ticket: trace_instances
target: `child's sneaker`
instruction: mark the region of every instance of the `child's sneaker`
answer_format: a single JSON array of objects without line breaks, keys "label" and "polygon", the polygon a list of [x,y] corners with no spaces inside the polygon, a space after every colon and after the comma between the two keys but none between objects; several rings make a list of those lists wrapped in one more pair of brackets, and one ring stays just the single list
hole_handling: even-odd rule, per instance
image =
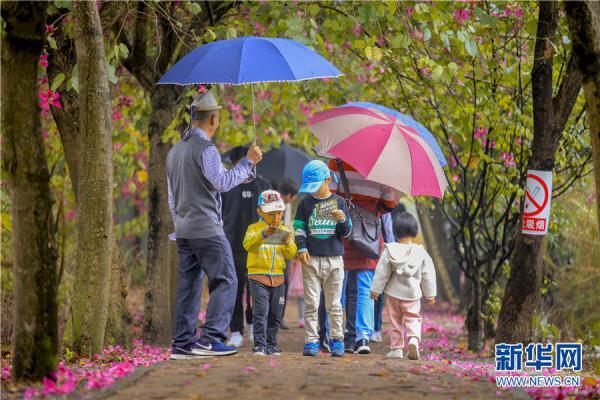
[{"label": "child's sneaker", "polygon": [[315,357],[318,355],[319,351],[319,347],[318,343],[314,342],[309,342],[311,343],[307,343],[304,345],[303,354],[305,356],[311,356]]},{"label": "child's sneaker", "polygon": [[228,342],[227,343],[228,346],[233,346],[237,348],[242,347],[243,345],[243,337],[240,332],[232,332],[231,336]]},{"label": "child's sneaker", "polygon": [[391,358],[402,359],[403,357],[403,350],[401,349],[393,349],[395,350],[391,350],[386,356],[387,358]]},{"label": "child's sneaker", "polygon": [[339,340],[332,340],[330,346],[331,352],[331,356],[334,357],[343,357],[344,355],[344,346],[343,341]]},{"label": "child's sneaker", "polygon": [[354,349],[355,354],[370,354],[371,350],[369,345],[369,341],[367,339],[363,339],[356,342]]},{"label": "child's sneaker", "polygon": [[267,350],[265,347],[261,346],[255,346],[252,351],[253,351],[253,355],[258,356],[263,356],[267,355]]},{"label": "child's sneaker", "polygon": [[281,354],[281,349],[275,346],[269,345],[267,348],[266,354],[269,355],[276,356],[280,356]]},{"label": "child's sneaker", "polygon": [[330,345],[327,340],[327,339],[323,340],[320,340],[319,345],[319,350],[322,352],[326,353],[330,353],[331,352]]},{"label": "child's sneaker", "polygon": [[412,360],[418,360],[420,359],[419,350],[419,342],[417,338],[412,336],[409,340],[408,347],[408,358]]},{"label": "child's sneaker", "polygon": [[382,335],[381,331],[374,331],[372,335],[371,334],[370,339],[372,342],[379,343],[383,341]]}]

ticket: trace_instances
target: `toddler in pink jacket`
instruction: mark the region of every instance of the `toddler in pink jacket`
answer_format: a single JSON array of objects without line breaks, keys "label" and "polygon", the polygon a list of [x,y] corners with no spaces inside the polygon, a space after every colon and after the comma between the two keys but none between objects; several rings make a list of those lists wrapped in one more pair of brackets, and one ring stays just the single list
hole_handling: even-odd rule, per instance
[{"label": "toddler in pink jacket", "polygon": [[397,242],[385,244],[375,271],[375,275],[371,287],[371,298],[377,299],[382,292],[386,294],[385,300],[391,323],[391,327],[389,331],[391,350],[386,356],[390,358],[403,358],[404,344],[404,333],[408,339],[408,358],[414,360],[419,359],[419,345],[421,338],[421,328],[422,318],[420,314],[420,298],[424,296],[429,304],[434,304],[436,295],[436,278],[434,266],[431,258],[423,246],[411,242],[418,235],[418,224],[416,218],[405,211],[395,216],[393,220],[393,230]]}]

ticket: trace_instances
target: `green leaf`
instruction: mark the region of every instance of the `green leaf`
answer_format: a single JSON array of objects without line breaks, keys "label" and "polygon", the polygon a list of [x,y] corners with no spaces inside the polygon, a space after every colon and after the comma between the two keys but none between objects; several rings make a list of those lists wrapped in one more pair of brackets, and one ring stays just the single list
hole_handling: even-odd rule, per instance
[{"label": "green leaf", "polygon": [[70,10],[72,9],[72,1],[66,0],[55,0],[54,3],[55,7],[59,8],[64,8]]},{"label": "green leaf", "polygon": [[424,38],[423,36],[424,41],[429,41],[431,38],[431,32],[429,28],[425,28],[424,32],[423,30]]},{"label": "green leaf", "polygon": [[373,55],[371,46],[366,46],[364,50],[365,54],[367,58],[367,59],[371,60],[373,59]]},{"label": "green leaf", "polygon": [[63,73],[59,73],[54,79],[52,84],[51,87],[51,91],[55,92],[58,88],[64,82],[65,78],[65,74]]},{"label": "green leaf", "polygon": [[465,49],[470,56],[475,57],[477,54],[477,43],[472,39],[467,39],[469,40],[465,41]]},{"label": "green leaf", "polygon": [[355,40],[353,43],[353,47],[357,49],[361,49],[365,48],[366,44],[367,43],[363,40],[358,39],[360,40]]},{"label": "green leaf", "polygon": [[107,63],[107,66],[106,64],[108,78],[111,83],[116,84],[118,81],[118,79],[115,74],[116,70],[116,67],[112,65]]},{"label": "green leaf", "polygon": [[47,40],[48,40],[49,43],[51,48],[55,50],[57,49],[57,44],[55,40],[52,36],[48,36]]},{"label": "green leaf", "polygon": [[464,31],[457,31],[457,37],[459,41],[464,42],[468,40],[466,34],[465,35]]},{"label": "green leaf", "polygon": [[195,15],[199,14],[201,11],[202,10],[200,5],[199,4],[195,2],[191,2],[190,7],[190,11]]},{"label": "green leaf", "polygon": [[374,60],[379,61],[381,60],[382,56],[382,52],[380,48],[378,47],[372,47],[372,55]]},{"label": "green leaf", "polygon": [[431,76],[432,80],[436,81],[440,79],[440,78],[444,72],[444,68],[440,65],[436,65],[433,70],[431,74]]},{"label": "green leaf", "polygon": [[390,41],[392,48],[406,48],[409,46],[410,42],[410,38],[406,35],[402,33],[399,33],[399,34],[393,37]]},{"label": "green leaf", "polygon": [[318,14],[320,9],[319,5],[312,3],[307,7],[308,13],[312,16],[314,16]]},{"label": "green leaf", "polygon": [[235,38],[237,37],[237,33],[236,29],[232,27],[228,27],[226,30],[225,34],[227,39]]},{"label": "green leaf", "polygon": [[458,65],[454,62],[449,62],[447,66],[448,70],[453,76],[457,74],[458,70]]},{"label": "green leaf", "polygon": [[119,43],[119,50],[118,55],[119,53],[119,58],[124,59],[126,59],[129,55],[129,50],[127,46],[123,43]]}]

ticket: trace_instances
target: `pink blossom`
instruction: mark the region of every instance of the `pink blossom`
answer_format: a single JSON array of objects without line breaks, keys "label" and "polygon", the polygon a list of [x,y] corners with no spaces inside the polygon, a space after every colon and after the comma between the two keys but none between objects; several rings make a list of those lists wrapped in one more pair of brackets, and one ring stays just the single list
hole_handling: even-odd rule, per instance
[{"label": "pink blossom", "polygon": [[420,30],[416,29],[416,30],[411,31],[410,35],[414,38],[415,38],[422,41],[424,38],[424,33]]},{"label": "pink blossom", "polygon": [[356,22],[355,26],[354,24],[353,32],[356,37],[357,37],[362,33],[363,29],[362,25],[358,22]]},{"label": "pink blossom", "polygon": [[453,18],[460,24],[461,24],[469,19],[471,15],[471,10],[469,9],[458,9],[453,12]]},{"label": "pink blossom", "polygon": [[45,26],[45,30],[46,34],[50,35],[54,32],[55,28],[53,24],[50,24]]},{"label": "pink blossom", "polygon": [[415,10],[414,7],[407,7],[406,11],[409,18],[411,18]]},{"label": "pink blossom", "polygon": [[459,177],[458,175],[454,175],[452,178],[452,179],[454,182],[458,182],[460,178]]},{"label": "pink blossom", "polygon": [[229,105],[229,109],[232,111],[239,111],[241,110],[241,106],[240,105],[235,103],[232,101]]},{"label": "pink blossom", "polygon": [[70,222],[71,221],[75,220],[76,216],[76,212],[72,209],[70,209],[65,215],[66,220]]},{"label": "pink blossom", "polygon": [[488,128],[481,127],[477,127],[474,132],[473,135],[475,139],[479,139],[484,138],[487,134],[489,130]]},{"label": "pink blossom", "polygon": [[516,164],[516,162],[514,160],[514,155],[511,153],[506,152],[502,152],[501,157],[504,162],[505,167],[510,168],[510,167],[514,167]]},{"label": "pink blossom", "polygon": [[200,93],[204,93],[208,91],[207,90],[205,86],[206,85],[199,85],[197,90],[199,94]]},{"label": "pink blossom", "polygon": [[590,205],[594,204],[595,197],[594,194],[590,194],[587,199],[589,205],[590,203]]},{"label": "pink blossom", "polygon": [[288,131],[285,131],[281,133],[281,136],[283,140],[287,140],[289,138],[289,134]]},{"label": "pink blossom", "polygon": [[420,67],[420,73],[427,77],[431,76],[430,75],[430,71],[426,67],[422,67],[421,69]]},{"label": "pink blossom", "polygon": [[[489,144],[489,148],[491,149],[495,149],[496,147],[496,142],[494,141],[490,141]],[[485,139],[483,139],[482,142],[483,147],[486,148],[488,147],[488,141]]]},{"label": "pink blossom", "polygon": [[40,99],[40,107],[44,110],[50,110],[49,106],[51,105],[57,108],[61,108],[62,106],[59,100],[60,96],[59,92],[53,92],[49,89],[43,90],[41,89],[37,92]]},{"label": "pink blossom", "polygon": [[250,366],[246,366],[245,368],[244,366],[243,372],[248,373],[257,372],[259,371],[255,368]]},{"label": "pink blossom", "polygon": [[23,396],[24,400],[28,400],[39,395],[39,392],[34,388],[28,388],[24,391]]},{"label": "pink blossom", "polygon": [[518,138],[517,136],[516,143],[517,145],[521,145],[522,143],[522,138],[520,135]]},{"label": "pink blossom", "polygon": [[43,67],[43,68],[47,68],[49,64],[48,63],[47,58],[48,60],[48,54],[44,53],[42,53],[40,57],[39,65]]},{"label": "pink blossom", "polygon": [[257,99],[260,100],[266,100],[271,98],[273,93],[270,91],[261,91],[257,92]]}]

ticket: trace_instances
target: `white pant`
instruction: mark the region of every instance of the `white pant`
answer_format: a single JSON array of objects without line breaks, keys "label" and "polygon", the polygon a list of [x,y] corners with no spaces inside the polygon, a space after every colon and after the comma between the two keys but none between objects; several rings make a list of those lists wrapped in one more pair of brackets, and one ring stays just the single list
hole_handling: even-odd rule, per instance
[{"label": "white pant", "polygon": [[318,311],[321,287],[323,288],[325,300],[325,307],[328,315],[329,327],[329,335],[332,340],[343,340],[343,312],[341,304],[341,298],[343,286],[344,274],[344,266],[342,256],[328,257],[311,256],[309,264],[302,266],[304,290],[305,312],[305,339],[306,343],[315,342],[319,341],[318,328]]}]

